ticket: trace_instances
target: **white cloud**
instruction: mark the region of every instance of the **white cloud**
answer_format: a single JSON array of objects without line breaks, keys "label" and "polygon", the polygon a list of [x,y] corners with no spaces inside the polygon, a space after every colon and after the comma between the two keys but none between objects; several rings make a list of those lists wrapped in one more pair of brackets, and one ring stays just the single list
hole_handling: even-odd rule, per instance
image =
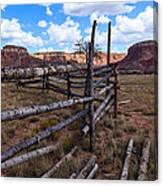
[{"label": "white cloud", "polygon": [[8,5],[0,5],[0,8],[3,12],[7,6]]},{"label": "white cloud", "polygon": [[43,40],[39,37],[37,37],[33,36],[31,32],[27,32],[23,31],[20,24],[17,19],[13,18],[11,20],[7,19],[2,19],[1,29],[1,33],[2,41],[3,42],[6,44],[13,44],[28,47],[41,47],[43,44]]},{"label": "white cloud", "polygon": [[90,19],[91,25],[95,19],[96,21],[97,19],[97,23],[99,23],[104,24],[109,22],[110,21],[109,17],[104,15],[98,16],[99,15],[95,12],[93,12],[90,17]]},{"label": "white cloud", "polygon": [[45,4],[42,4],[40,5],[46,7],[46,14],[50,16],[54,15],[53,14],[53,13],[50,8],[51,4],[47,4],[49,3]]},{"label": "white cloud", "polygon": [[104,3],[99,2],[97,3],[64,3],[63,8],[63,10],[66,15],[79,16],[88,16],[95,12],[99,15],[115,15],[120,14],[127,13],[131,12],[134,8],[134,6],[132,5],[128,5],[124,3],[126,2],[102,2]]},{"label": "white cloud", "polygon": [[129,18],[126,16],[117,16],[116,19],[116,24],[112,29],[112,33],[113,41],[117,43],[125,43],[127,44],[136,42],[147,39],[152,39],[153,37],[153,21],[154,12],[153,8],[149,7],[148,7],[144,10],[145,11],[138,14],[137,17],[133,18]]},{"label": "white cloud", "polygon": [[[145,11],[140,13],[134,18],[130,18],[126,16],[117,16],[115,20],[115,26],[112,26],[111,30],[112,34],[111,32],[112,45],[114,46],[117,45],[121,45],[126,46],[126,48],[130,45],[135,44],[133,43],[139,42],[144,40],[153,39],[153,34],[154,36],[153,29],[153,18],[156,13],[155,9],[153,10],[154,9],[149,6],[144,10]],[[104,49],[106,47],[107,43],[107,33],[103,31],[100,31],[97,26],[97,30],[95,36],[96,40],[95,38],[96,45],[97,44]],[[87,28],[85,31],[85,32],[87,35],[86,40],[90,40],[90,38],[91,28]],[[91,15],[90,18],[91,20]]]},{"label": "white cloud", "polygon": [[70,43],[71,44],[75,43],[77,40],[81,38],[81,33],[79,28],[79,24],[78,22],[74,22],[70,17],[67,17],[66,21],[62,24],[57,24],[49,23],[51,24],[47,31],[48,35],[49,35],[50,41],[51,43],[58,44],[60,46],[62,46]]},{"label": "white cloud", "polygon": [[46,21],[42,20],[41,19],[38,23],[38,26],[41,27],[46,27],[47,25]]}]

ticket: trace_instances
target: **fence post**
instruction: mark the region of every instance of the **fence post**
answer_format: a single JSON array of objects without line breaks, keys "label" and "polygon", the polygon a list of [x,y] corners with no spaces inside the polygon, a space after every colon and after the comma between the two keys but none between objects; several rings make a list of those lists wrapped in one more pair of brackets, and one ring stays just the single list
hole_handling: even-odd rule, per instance
[{"label": "fence post", "polygon": [[117,118],[117,85],[118,81],[117,76],[116,65],[115,63],[113,67],[114,79],[115,82],[114,87],[114,118]]},{"label": "fence post", "polygon": [[[87,71],[89,79],[88,77],[88,95],[91,96],[89,97],[94,96],[94,90],[93,73],[93,67],[94,51],[95,34],[96,24],[97,26],[97,22],[98,21],[94,20],[92,29],[91,38],[91,42],[88,47],[89,51],[88,58],[89,56],[88,65],[88,71]],[[95,149],[96,135],[95,126],[95,122],[93,118],[94,118],[94,102],[92,102],[94,101],[90,102],[88,107],[89,111],[89,118],[90,134],[90,151],[94,151]]]},{"label": "fence post", "polygon": [[47,66],[45,67],[47,67],[46,80],[46,89],[48,94],[49,90],[49,64],[47,64]]},{"label": "fence post", "polygon": [[[108,34],[107,47],[107,65],[109,69],[110,66],[110,57],[111,43],[111,22],[109,22],[108,25]],[[109,83],[110,77],[108,77],[107,80],[106,84],[107,84],[108,87],[110,83],[110,81]],[[106,92],[106,97],[109,93],[109,90],[107,91]]]},{"label": "fence post", "polygon": [[[89,103],[88,104],[88,110],[89,110],[88,112],[89,116],[88,114],[90,133],[90,151],[94,151],[95,149],[95,140],[96,136],[95,127],[95,123],[93,118],[94,112],[94,103],[93,101]],[[88,96],[94,96],[93,78],[93,50],[92,43],[89,43],[89,56],[87,74],[88,72]]]},{"label": "fence post", "polygon": [[71,97],[71,85],[69,72],[67,72],[67,90],[68,92],[67,99],[70,99]]},{"label": "fence post", "polygon": [[46,73],[45,68],[45,56],[44,54],[43,63],[43,67],[42,65],[43,71],[42,84],[42,90],[44,93],[45,85],[46,87],[45,82],[45,77]]}]

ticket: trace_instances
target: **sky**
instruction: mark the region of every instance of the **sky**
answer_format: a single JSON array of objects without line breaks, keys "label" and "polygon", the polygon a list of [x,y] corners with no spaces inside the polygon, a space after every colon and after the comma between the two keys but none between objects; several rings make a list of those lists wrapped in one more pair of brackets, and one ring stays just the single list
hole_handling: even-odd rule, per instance
[{"label": "sky", "polygon": [[114,1],[112,2],[80,3],[63,3],[45,4],[1,5],[1,47],[2,47],[8,44],[12,44],[26,47],[30,53],[48,51],[62,51],[71,52],[75,50],[74,44],[78,41],[82,39],[85,41],[90,41],[90,37],[92,22],[96,19],[98,23],[95,36],[95,42],[100,50],[106,51],[107,45],[107,25],[110,20],[111,22],[111,48],[112,52],[127,52],[128,47],[136,43],[141,41],[154,39],[154,35],[156,35],[157,31],[154,25],[155,25],[154,15],[157,15],[157,4],[152,1],[131,0],[133,1],[119,2]]}]

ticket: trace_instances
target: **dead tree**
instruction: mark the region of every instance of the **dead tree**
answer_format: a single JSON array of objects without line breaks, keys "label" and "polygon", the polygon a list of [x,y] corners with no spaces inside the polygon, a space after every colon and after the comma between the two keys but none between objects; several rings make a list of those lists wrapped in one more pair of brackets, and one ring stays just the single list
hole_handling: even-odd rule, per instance
[{"label": "dead tree", "polygon": [[130,139],[128,145],[126,152],[126,155],[125,160],[123,166],[122,173],[121,174],[121,178],[119,179],[123,180],[127,180],[128,178],[128,171],[129,167],[130,159],[132,153],[133,147],[133,139]]},{"label": "dead tree", "polygon": [[48,178],[52,176],[55,172],[56,171],[61,167],[63,163],[67,163],[69,161],[73,158],[73,154],[76,152],[77,148],[78,147],[75,147],[67,154],[58,162],[47,172],[40,177],[44,178]]},{"label": "dead tree", "polygon": [[142,181],[145,180],[147,171],[149,158],[150,154],[150,149],[151,141],[149,140],[145,140],[144,145],[144,147],[142,151],[142,156],[140,162],[140,166],[138,176],[139,174],[138,179],[138,180]]}]

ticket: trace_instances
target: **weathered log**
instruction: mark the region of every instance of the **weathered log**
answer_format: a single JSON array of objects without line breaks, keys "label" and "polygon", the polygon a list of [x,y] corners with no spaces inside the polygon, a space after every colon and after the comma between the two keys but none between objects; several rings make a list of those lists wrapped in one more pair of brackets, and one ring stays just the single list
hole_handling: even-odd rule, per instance
[{"label": "weathered log", "polygon": [[127,180],[128,178],[128,171],[129,167],[130,159],[132,153],[133,147],[133,139],[130,139],[128,143],[128,146],[126,151],[126,155],[123,167],[121,175],[121,178],[119,179],[123,180]]},{"label": "weathered log", "polygon": [[61,101],[48,104],[44,105],[35,105],[31,106],[21,107],[17,109],[8,110],[4,111],[1,112],[1,120],[3,121],[12,120],[20,118],[23,118],[29,116],[43,113],[48,112],[54,110],[61,109],[72,106],[72,105],[84,103],[89,102],[94,100],[94,98],[92,97],[84,97],[86,98],[70,99],[65,101]]},{"label": "weathered log", "polygon": [[144,147],[142,151],[142,156],[140,162],[140,166],[138,176],[139,174],[138,179],[138,180],[142,181],[145,180],[147,171],[148,164],[150,153],[150,148],[151,142],[148,138],[148,140],[145,140],[144,145]]},{"label": "weathered log", "polygon": [[18,86],[22,86],[28,84],[34,84],[42,82],[42,79],[35,79],[33,80],[25,80],[21,81],[23,80],[18,81]]},{"label": "weathered log", "polygon": [[58,84],[66,85],[67,81],[68,80],[65,80],[57,78],[49,77],[49,83],[54,84],[55,83],[56,84],[60,83]]},{"label": "weathered log", "polygon": [[94,168],[93,168],[89,174],[86,179],[93,179],[98,170],[98,164],[95,164]]},{"label": "weathered log", "polygon": [[74,174],[73,172],[69,178],[70,179],[76,179],[77,175],[78,174],[74,172]]},{"label": "weathered log", "polygon": [[71,84],[71,88],[76,89],[80,89],[85,88],[85,87],[84,83],[83,85],[74,84]]},{"label": "weathered log", "polygon": [[63,163],[67,163],[68,162],[73,158],[73,154],[76,152],[77,148],[76,146],[67,154],[58,162],[47,172],[40,177],[44,178],[48,178],[52,176],[55,172],[56,171],[60,168]]},{"label": "weathered log", "polygon": [[106,65],[101,65],[93,66],[93,71],[95,72],[101,69],[105,69],[108,68],[108,65],[104,64]]},{"label": "weathered log", "polygon": [[[88,56],[89,57],[88,61],[87,78],[87,95],[90,96],[94,96],[94,90],[93,73],[93,64],[94,48],[94,40],[96,24],[96,21],[94,21],[92,30],[92,34],[91,43],[90,42],[88,46],[89,51]],[[89,114],[88,116],[89,122],[88,120],[89,125],[90,139],[90,151],[94,151],[95,149],[95,144],[96,136],[95,125],[93,117],[94,113],[94,103],[92,102],[91,101],[88,105]]]},{"label": "weathered log", "polygon": [[25,140],[24,141],[17,144],[11,147],[4,152],[3,152],[1,156],[1,160],[2,162],[11,157],[22,150],[27,148],[28,147],[34,145],[32,144],[36,144],[42,140],[50,136],[52,133],[60,131],[62,129],[67,126],[71,124],[78,119],[84,116],[88,113],[88,110],[84,110],[80,111],[68,118],[67,119],[60,122],[56,125],[56,124],[50,127],[46,128],[46,129],[39,132],[35,135],[32,137]]},{"label": "weathered log", "polygon": [[83,75],[79,74],[80,75],[76,74],[78,75],[72,74],[70,74],[70,78],[79,79],[85,79],[86,77],[86,75],[84,73]]},{"label": "weathered log", "polygon": [[103,88],[99,91],[98,95],[101,95],[107,91],[112,89],[114,86],[115,85],[111,84],[110,85]]},{"label": "weathered log", "polygon": [[85,179],[90,172],[94,166],[97,158],[94,154],[89,160],[84,168],[82,169],[77,177],[77,179]]},{"label": "weathered log", "polygon": [[105,73],[105,75],[111,72],[112,70],[112,68],[105,67],[105,68],[100,69],[95,71],[94,73],[93,71],[93,76],[96,77],[100,76],[101,74],[104,75]]},{"label": "weathered log", "polygon": [[80,85],[85,85],[85,81],[78,81],[74,80],[76,81],[70,80],[71,84]]},{"label": "weathered log", "polygon": [[35,150],[31,152],[29,152],[25,154],[21,155],[17,157],[15,157],[6,161],[1,164],[1,168],[2,170],[8,168],[12,166],[14,166],[26,161],[31,159],[37,157],[47,154],[53,151],[56,151],[59,147],[60,146],[58,142],[56,145],[52,145],[42,148]]},{"label": "weathered log", "polygon": [[112,98],[108,104],[100,114],[96,117],[95,122],[96,123],[103,117],[106,112],[107,111],[111,108],[114,102],[114,101]]},{"label": "weathered log", "polygon": [[[8,68],[2,70],[1,72],[1,76],[2,80],[5,79],[21,79],[33,77],[39,77],[44,75],[44,71],[42,67],[37,67],[35,68],[23,68],[15,69],[17,68],[11,69],[13,68],[7,69]],[[49,75],[52,75],[65,72],[73,70],[75,67],[72,65],[60,65],[56,66],[52,66],[46,67],[44,68],[45,70],[46,75],[47,74],[49,70]]]},{"label": "weathered log", "polygon": [[112,71],[106,75],[98,80],[95,80],[94,86],[96,87],[101,84],[101,83],[105,81],[114,74],[113,73]]},{"label": "weathered log", "polygon": [[66,89],[57,87],[51,84],[48,84],[48,89],[58,93],[60,93],[64,95],[69,95],[70,93],[71,97],[84,97],[81,95],[76,93],[70,92],[67,90]]},{"label": "weathered log", "polygon": [[116,83],[114,85],[114,118],[117,118],[117,86],[118,82],[117,78],[116,65],[117,64],[114,64],[113,71],[114,76],[114,80]]},{"label": "weathered log", "polygon": [[[111,54],[110,56],[111,50],[111,22],[109,22],[108,25],[108,31],[107,46],[107,63],[108,69],[109,67],[113,70],[112,66],[110,64],[110,58]],[[107,86],[109,86],[109,81],[110,77],[108,77],[107,80],[106,84],[107,82]],[[107,96],[109,94],[109,90],[107,90],[106,95]]]},{"label": "weathered log", "polygon": [[93,119],[96,120],[99,115],[104,109],[107,105],[109,101],[113,98],[113,95],[110,93],[106,98],[100,105],[97,109],[94,114]]},{"label": "weathered log", "polygon": [[85,136],[89,131],[89,127],[90,126],[86,125],[82,128],[82,132]]}]

